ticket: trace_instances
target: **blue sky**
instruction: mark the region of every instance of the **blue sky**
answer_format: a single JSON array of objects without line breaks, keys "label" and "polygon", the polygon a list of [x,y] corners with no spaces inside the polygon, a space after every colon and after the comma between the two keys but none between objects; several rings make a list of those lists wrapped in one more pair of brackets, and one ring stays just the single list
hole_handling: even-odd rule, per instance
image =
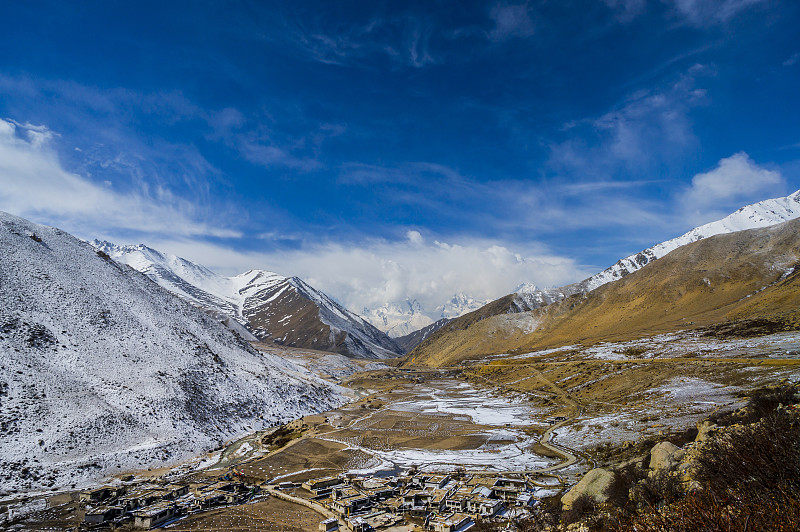
[{"label": "blue sky", "polygon": [[413,296],[431,308],[459,290],[484,298],[503,296],[522,281],[555,286],[581,279],[631,253],[722,216],[748,203],[800,189],[800,4],[790,0],[615,0],[499,2],[428,2],[80,2],[3,2],[0,16],[5,22],[0,42],[0,209],[89,238],[102,237],[121,243],[146,243],[230,273],[258,267],[302,276],[355,309]]}]

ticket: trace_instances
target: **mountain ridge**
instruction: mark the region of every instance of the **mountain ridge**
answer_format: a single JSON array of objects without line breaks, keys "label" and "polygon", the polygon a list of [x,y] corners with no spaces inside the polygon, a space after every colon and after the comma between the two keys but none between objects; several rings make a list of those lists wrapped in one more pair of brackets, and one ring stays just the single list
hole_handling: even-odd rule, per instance
[{"label": "mountain ridge", "polygon": [[[526,313],[515,319],[507,319],[505,324],[499,324],[490,331],[485,329],[482,334],[496,336],[520,337],[524,335],[518,331],[528,331],[541,325],[541,314],[554,305],[574,305],[598,289],[618,281],[686,246],[711,238],[772,227],[795,221],[800,217],[800,190],[788,196],[761,201],[741,208],[725,218],[695,228],[680,236],[666,241],[624,258],[605,270],[580,282],[554,289],[540,289],[530,284],[523,284],[513,293],[492,302],[478,310],[451,321],[443,328],[431,334],[408,354],[408,360],[423,360],[420,354],[433,350],[436,344],[441,349],[460,351],[473,350],[470,343],[481,343],[477,332],[472,331],[475,338],[467,340],[465,332],[480,322],[502,314]],[[512,342],[496,342],[497,346],[506,345],[510,350]],[[485,323],[480,327],[489,327]],[[513,329],[519,332],[509,332]]]},{"label": "mountain ridge", "polygon": [[298,277],[288,277],[266,270],[252,269],[232,277],[224,277],[203,266],[173,255],[155,250],[143,244],[120,246],[104,241],[94,240],[91,244],[114,259],[142,272],[162,287],[206,309],[229,316],[247,328],[260,341],[272,341],[283,345],[333,351],[348,356],[363,358],[392,358],[401,355],[401,349],[388,337],[362,318],[348,310],[322,292],[317,290]]},{"label": "mountain ridge", "polygon": [[530,310],[562,300],[574,294],[589,292],[607,283],[621,278],[643,267],[647,264],[682,246],[713,236],[751,229],[767,227],[800,217],[800,189],[785,197],[772,198],[744,206],[724,218],[696,227],[678,237],[661,242],[641,251],[618,260],[615,264],[588,278],[576,283],[557,288],[540,289],[528,283],[524,283],[514,291],[519,298]]}]

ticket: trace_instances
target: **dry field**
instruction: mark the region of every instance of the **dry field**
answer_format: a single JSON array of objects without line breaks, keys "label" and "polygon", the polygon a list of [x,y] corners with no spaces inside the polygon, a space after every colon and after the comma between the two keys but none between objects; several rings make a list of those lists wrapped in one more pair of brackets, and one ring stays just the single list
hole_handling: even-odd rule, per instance
[{"label": "dry field", "polygon": [[310,509],[271,497],[265,501],[228,508],[224,508],[190,516],[180,520],[165,529],[174,532],[188,532],[193,531],[216,532],[317,532],[319,524],[324,518],[319,514]]}]

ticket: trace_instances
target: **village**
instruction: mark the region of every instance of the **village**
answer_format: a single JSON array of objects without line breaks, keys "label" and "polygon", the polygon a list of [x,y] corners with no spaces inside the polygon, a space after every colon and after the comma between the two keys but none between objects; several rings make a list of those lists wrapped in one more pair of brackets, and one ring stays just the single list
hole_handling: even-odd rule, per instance
[{"label": "village", "polygon": [[552,490],[528,479],[502,475],[470,474],[460,467],[448,473],[426,473],[412,468],[397,475],[383,477],[350,473],[307,480],[301,483],[286,482],[254,484],[235,469],[216,479],[199,482],[133,482],[116,486],[107,486],[81,492],[80,499],[85,511],[81,530],[168,528],[183,517],[219,508],[235,506],[270,497],[274,497],[313,509],[320,515],[319,530],[323,532],[345,531],[349,532],[427,530],[439,532],[452,532],[470,529],[478,519],[501,520],[524,517],[541,496],[549,495]]}]

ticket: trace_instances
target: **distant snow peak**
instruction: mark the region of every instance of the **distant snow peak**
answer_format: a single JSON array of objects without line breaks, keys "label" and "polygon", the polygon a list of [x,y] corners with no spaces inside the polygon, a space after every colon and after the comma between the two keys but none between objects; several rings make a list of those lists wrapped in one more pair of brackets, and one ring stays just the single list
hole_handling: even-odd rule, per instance
[{"label": "distant snow peak", "polygon": [[393,338],[404,336],[414,331],[430,325],[434,321],[426,315],[423,306],[415,299],[408,298],[398,302],[388,302],[375,309],[364,308],[362,314],[367,321]]},{"label": "distant snow peak", "polygon": [[463,293],[456,293],[450,300],[436,308],[439,319],[443,318],[452,319],[473,311],[485,305],[488,301],[473,298]]},{"label": "distant snow peak", "polygon": [[487,301],[476,299],[463,293],[458,293],[445,303],[435,308],[433,312],[428,312],[418,300],[410,297],[400,301],[388,302],[376,308],[365,307],[362,312],[366,320],[393,338],[398,338],[427,327],[439,320],[455,318],[484,306]]},{"label": "distant snow peak", "polygon": [[530,283],[526,282],[521,284],[515,288],[514,292],[520,294],[530,293],[534,293],[540,291],[537,285]]}]

